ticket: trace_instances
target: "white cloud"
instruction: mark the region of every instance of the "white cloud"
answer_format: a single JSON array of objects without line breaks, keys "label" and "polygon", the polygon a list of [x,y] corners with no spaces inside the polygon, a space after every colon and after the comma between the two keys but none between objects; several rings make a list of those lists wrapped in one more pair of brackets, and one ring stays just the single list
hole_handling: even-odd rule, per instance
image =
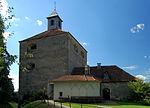
[{"label": "white cloud", "polygon": [[137,28],[143,30],[144,30],[144,24],[137,24]]},{"label": "white cloud", "polygon": [[136,75],[136,77],[141,79],[146,80],[148,78],[142,75]]},{"label": "white cloud", "polygon": [[86,42],[81,43],[85,46],[87,46],[89,44]]},{"label": "white cloud", "polygon": [[5,17],[9,16],[8,15],[8,11],[7,13],[8,8],[8,4],[6,0],[0,0],[0,13]]},{"label": "white cloud", "polygon": [[144,24],[137,24],[137,25],[133,27],[130,29],[131,33],[136,33],[144,30]]},{"label": "white cloud", "polygon": [[148,56],[144,56],[145,59],[149,57]]},{"label": "white cloud", "polygon": [[11,33],[9,32],[5,32],[3,33],[4,41],[5,43],[8,39]]},{"label": "white cloud", "polygon": [[42,25],[42,21],[38,20],[37,21],[38,25],[41,26]]},{"label": "white cloud", "polygon": [[126,69],[133,70],[137,67],[134,65],[132,66],[128,66],[122,68]]},{"label": "white cloud", "polygon": [[18,24],[14,24],[14,26],[18,27],[20,25]]},{"label": "white cloud", "polygon": [[18,91],[19,85],[19,75],[18,74],[14,74],[10,73],[9,78],[12,78],[13,86],[14,84],[15,91]]},{"label": "white cloud", "polygon": [[29,17],[27,16],[24,17],[26,18],[24,19],[29,20]]}]

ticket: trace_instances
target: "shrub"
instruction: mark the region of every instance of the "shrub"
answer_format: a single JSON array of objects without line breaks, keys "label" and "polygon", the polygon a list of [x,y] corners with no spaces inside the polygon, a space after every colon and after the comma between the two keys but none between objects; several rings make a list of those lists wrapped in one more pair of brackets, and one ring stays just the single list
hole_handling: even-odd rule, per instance
[{"label": "shrub", "polygon": [[150,97],[150,84],[146,82],[142,81],[144,80],[138,79],[134,82],[130,82],[128,85],[130,89],[130,100],[138,101],[142,101],[148,97]]},{"label": "shrub", "polygon": [[37,92],[33,94],[29,93],[27,93],[27,94],[23,96],[23,100],[21,104],[24,106],[25,105],[29,103],[37,100],[41,100],[48,99],[48,96],[43,92]]}]

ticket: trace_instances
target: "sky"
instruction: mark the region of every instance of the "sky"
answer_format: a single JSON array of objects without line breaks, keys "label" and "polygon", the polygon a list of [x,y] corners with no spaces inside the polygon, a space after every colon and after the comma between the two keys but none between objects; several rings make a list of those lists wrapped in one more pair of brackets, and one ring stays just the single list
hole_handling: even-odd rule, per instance
[{"label": "sky", "polygon": [[[98,63],[102,63],[102,65],[116,65],[123,69],[132,75],[150,82],[150,17],[149,13],[150,7],[150,0],[4,0],[0,0],[3,6],[3,9],[1,9],[1,12],[4,16],[8,6],[13,6],[15,16],[11,22],[12,25],[10,29],[4,33],[4,37],[6,38],[8,51],[12,54],[19,56],[19,41],[30,37],[47,30],[47,21],[46,17],[50,15],[54,9],[54,2],[56,1],[56,8],[57,12],[63,21],[62,30],[70,32],[84,47],[88,52],[88,63],[90,66],[94,66]],[[17,58],[17,62],[11,66],[10,73],[10,77],[13,77],[13,82],[15,86],[15,90],[19,89],[18,88],[18,82],[19,68],[17,64],[18,60]],[[14,35],[9,37],[8,33],[14,32]]]}]

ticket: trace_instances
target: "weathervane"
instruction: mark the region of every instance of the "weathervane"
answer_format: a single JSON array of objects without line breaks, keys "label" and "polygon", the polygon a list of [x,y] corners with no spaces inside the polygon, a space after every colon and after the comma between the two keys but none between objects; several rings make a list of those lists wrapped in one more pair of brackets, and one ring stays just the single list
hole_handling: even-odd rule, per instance
[{"label": "weathervane", "polygon": [[56,11],[56,1],[54,1],[54,11]]}]

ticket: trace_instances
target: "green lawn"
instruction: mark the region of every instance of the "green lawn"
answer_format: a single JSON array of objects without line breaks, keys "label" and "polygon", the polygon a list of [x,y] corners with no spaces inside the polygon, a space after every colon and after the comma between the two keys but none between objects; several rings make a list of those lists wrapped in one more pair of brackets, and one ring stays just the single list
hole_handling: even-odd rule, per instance
[{"label": "green lawn", "polygon": [[[120,105],[103,105],[97,104],[99,105],[93,104],[84,104],[83,103],[82,108],[97,108],[97,106],[101,107],[105,107],[118,108],[150,108],[150,106],[141,105],[141,104],[133,102],[127,102],[119,101],[115,101]],[[81,108],[81,104],[71,104],[72,107],[75,108]],[[68,106],[70,105],[68,103],[63,103],[63,105]]]},{"label": "green lawn", "polygon": [[53,108],[53,106],[51,106],[42,102],[40,101],[42,100],[37,100],[39,101],[35,101],[25,105],[23,108]]},{"label": "green lawn", "polygon": [[13,107],[11,108],[18,108],[18,103],[14,102],[12,102],[8,103]]}]

